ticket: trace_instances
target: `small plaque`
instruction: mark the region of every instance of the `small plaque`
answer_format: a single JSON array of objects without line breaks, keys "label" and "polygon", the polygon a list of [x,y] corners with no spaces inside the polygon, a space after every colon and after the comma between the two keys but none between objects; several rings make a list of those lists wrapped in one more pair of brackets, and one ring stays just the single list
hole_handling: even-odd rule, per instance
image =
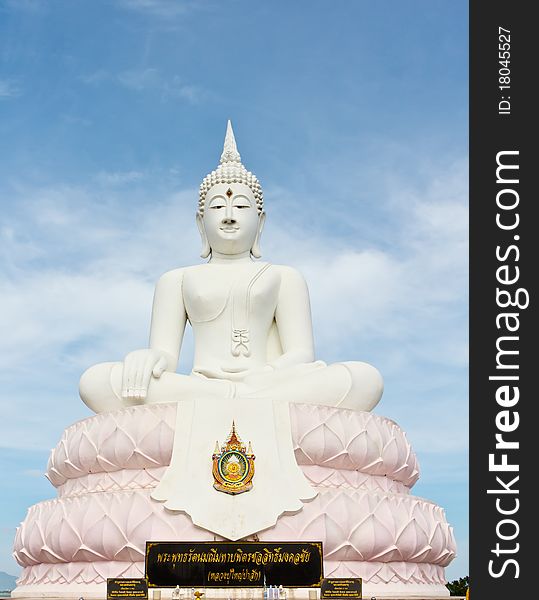
[{"label": "small plaque", "polygon": [[326,578],[322,580],[321,591],[321,600],[339,599],[343,598],[350,599],[362,599],[362,578]]},{"label": "small plaque", "polygon": [[148,596],[148,591],[147,580],[144,578],[107,578],[107,600],[123,599],[124,600],[134,598],[147,600]]}]

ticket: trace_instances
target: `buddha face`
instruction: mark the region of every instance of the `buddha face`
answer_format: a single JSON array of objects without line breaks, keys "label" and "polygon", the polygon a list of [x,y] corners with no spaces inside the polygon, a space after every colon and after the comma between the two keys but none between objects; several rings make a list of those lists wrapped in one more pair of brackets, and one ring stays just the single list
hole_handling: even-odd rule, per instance
[{"label": "buddha face", "polygon": [[244,183],[219,183],[210,188],[206,196],[203,216],[198,218],[199,228],[203,237],[213,252],[225,255],[238,255],[252,252],[256,257],[257,251],[255,247],[262,229],[263,221],[263,213],[259,214],[254,196],[250,188]]}]

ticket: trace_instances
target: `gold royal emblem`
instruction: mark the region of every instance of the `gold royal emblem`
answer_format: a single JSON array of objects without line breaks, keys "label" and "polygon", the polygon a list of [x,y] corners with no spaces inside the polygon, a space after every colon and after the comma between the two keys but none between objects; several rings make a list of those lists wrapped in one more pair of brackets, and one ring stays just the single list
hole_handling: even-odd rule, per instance
[{"label": "gold royal emblem", "polygon": [[213,461],[213,466],[214,488],[219,491],[234,495],[249,491],[253,486],[252,480],[254,475],[254,464],[255,456],[252,451],[251,442],[249,442],[248,451],[236,432],[234,420],[232,423],[232,429],[228,438],[224,445],[220,449],[217,441],[212,457]]}]

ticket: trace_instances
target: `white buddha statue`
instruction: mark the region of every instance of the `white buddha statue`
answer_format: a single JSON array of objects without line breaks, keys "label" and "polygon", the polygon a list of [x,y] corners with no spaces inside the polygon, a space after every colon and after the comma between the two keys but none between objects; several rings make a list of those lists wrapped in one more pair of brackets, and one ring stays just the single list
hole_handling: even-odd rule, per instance
[{"label": "white buddha statue", "polygon": [[[242,165],[229,120],[220,165],[202,181],[196,219],[202,240],[202,257],[210,259],[206,263],[172,270],[162,275],[157,284],[154,297],[149,348],[130,352],[123,361],[98,364],[88,369],[80,380],[80,395],[89,408],[98,413],[133,405],[196,399],[203,396],[226,400],[232,398],[277,398],[286,402],[321,404],[369,412],[380,400],[383,388],[382,377],[374,367],[362,362],[346,362],[329,365],[315,359],[308,288],[301,274],[291,267],[260,262],[260,238],[265,220],[262,190],[257,178]],[[187,320],[193,328],[195,345],[193,371],[188,375],[176,373],[182,339]]]},{"label": "white buddha statue", "polygon": [[[324,570],[333,577],[364,577],[370,591],[391,597],[444,596],[443,567],[454,555],[454,540],[440,508],[408,493],[419,474],[415,456],[398,425],[381,417],[358,411],[370,411],[381,398],[383,383],[378,370],[362,362],[347,362],[328,365],[315,360],[308,291],[303,277],[293,268],[261,262],[259,242],[265,219],[261,187],[255,176],[243,167],[229,122],[220,165],[202,181],[197,219],[207,263],[168,271],[160,278],[155,291],[149,348],[130,352],[122,362],[97,364],[83,374],[80,384],[81,399],[98,414],[69,427],[51,456],[48,472],[59,497],[32,507],[16,538],[16,557],[25,570],[16,598],[77,597],[103,597],[107,577],[136,577],[143,573],[145,544],[150,540],[245,540],[254,535],[265,541],[320,540],[325,545]],[[186,321],[194,330],[195,350],[192,372],[188,375],[175,373]]]}]

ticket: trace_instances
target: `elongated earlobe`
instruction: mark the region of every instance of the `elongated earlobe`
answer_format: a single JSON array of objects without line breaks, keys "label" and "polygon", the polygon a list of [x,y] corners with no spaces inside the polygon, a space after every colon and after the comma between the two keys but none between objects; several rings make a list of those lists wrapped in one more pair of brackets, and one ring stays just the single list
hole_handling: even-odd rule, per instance
[{"label": "elongated earlobe", "polygon": [[196,215],[196,221],[199,232],[201,237],[202,245],[202,250],[200,256],[203,258],[207,258],[211,252],[211,248],[209,244],[204,225],[202,216],[198,212]]},{"label": "elongated earlobe", "polygon": [[261,258],[260,243],[260,239],[264,225],[266,216],[265,212],[260,212],[257,232],[251,251],[252,256],[256,258]]}]

